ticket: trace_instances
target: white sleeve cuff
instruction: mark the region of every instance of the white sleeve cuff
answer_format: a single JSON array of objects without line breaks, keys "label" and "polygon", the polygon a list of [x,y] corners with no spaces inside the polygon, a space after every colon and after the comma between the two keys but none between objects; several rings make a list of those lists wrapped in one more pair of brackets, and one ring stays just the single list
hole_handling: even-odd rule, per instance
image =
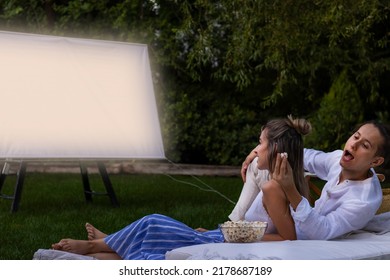
[{"label": "white sleeve cuff", "polygon": [[304,197],[302,197],[302,199],[298,205],[295,210],[290,206],[291,214],[294,220],[297,221],[304,222],[307,218],[312,210],[312,208],[310,205],[309,201]]}]

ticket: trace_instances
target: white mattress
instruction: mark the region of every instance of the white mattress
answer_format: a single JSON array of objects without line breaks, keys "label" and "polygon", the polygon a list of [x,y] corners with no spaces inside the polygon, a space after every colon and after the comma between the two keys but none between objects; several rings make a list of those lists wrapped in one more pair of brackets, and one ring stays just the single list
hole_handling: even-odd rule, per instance
[{"label": "white mattress", "polygon": [[170,260],[193,259],[263,259],[298,260],[329,260],[368,259],[390,259],[390,211],[377,216],[362,230],[352,233],[345,237],[328,241],[322,240],[306,240],[284,241],[249,243],[216,243],[191,246],[175,249],[166,253],[166,259]]},{"label": "white mattress", "polygon": [[[166,253],[166,260],[206,260],[241,259],[254,260],[258,259],[303,260],[346,260],[369,259],[390,259],[390,211],[376,216],[372,220],[364,229],[350,234],[342,238],[329,241],[319,240],[304,240],[249,243],[216,243],[191,246],[175,249]],[[33,260],[89,260],[94,259],[90,257],[49,249],[40,249],[35,252]]]}]

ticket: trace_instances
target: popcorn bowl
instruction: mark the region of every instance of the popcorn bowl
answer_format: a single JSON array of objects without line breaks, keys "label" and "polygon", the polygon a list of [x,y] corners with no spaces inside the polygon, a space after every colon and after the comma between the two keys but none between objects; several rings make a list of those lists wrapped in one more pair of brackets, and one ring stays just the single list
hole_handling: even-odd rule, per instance
[{"label": "popcorn bowl", "polygon": [[236,222],[228,221],[219,225],[224,237],[225,242],[232,243],[243,243],[260,242],[267,228],[267,222],[257,221],[238,221]]}]

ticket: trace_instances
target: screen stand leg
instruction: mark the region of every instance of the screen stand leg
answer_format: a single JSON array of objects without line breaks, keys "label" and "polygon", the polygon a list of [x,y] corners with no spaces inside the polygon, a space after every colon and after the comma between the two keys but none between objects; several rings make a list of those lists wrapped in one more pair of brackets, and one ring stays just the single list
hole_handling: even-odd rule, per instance
[{"label": "screen stand leg", "polygon": [[118,207],[119,203],[116,196],[111,182],[108,175],[105,164],[102,162],[97,162],[98,169],[106,190],[106,193],[99,193],[92,190],[90,184],[88,174],[88,170],[84,163],[80,162],[80,167],[82,178],[85,198],[87,202],[92,202],[92,196],[95,195],[108,195],[113,206]]},{"label": "screen stand leg", "polygon": [[21,198],[22,191],[25,177],[26,175],[27,163],[22,161],[20,165],[16,180],[14,197],[13,202],[11,208],[11,212],[15,212],[19,209],[19,205]]},{"label": "screen stand leg", "polygon": [[3,168],[2,168],[0,176],[0,197],[5,198],[6,196],[2,194],[2,189],[5,182],[6,178],[8,174],[9,167],[9,163],[8,162],[4,162]]},{"label": "screen stand leg", "polygon": [[90,186],[88,174],[88,170],[86,166],[81,162],[80,163],[80,168],[82,179],[84,189],[84,193],[86,201],[88,202],[92,202],[92,194],[93,194],[92,190]]},{"label": "screen stand leg", "polygon": [[6,195],[1,193],[1,191],[7,177],[10,166],[9,162],[5,162],[1,171],[0,178],[0,197],[3,198],[13,200],[11,207],[11,212],[13,213],[17,211],[18,210],[22,192],[24,181],[26,175],[27,163],[22,161],[21,160],[19,168],[16,175],[17,175],[16,181],[15,184],[13,197],[12,195]]},{"label": "screen stand leg", "polygon": [[97,163],[99,170],[99,171],[106,189],[107,193],[107,194],[109,197],[113,206],[118,207],[119,205],[119,203],[116,197],[112,184],[110,180],[104,163],[103,162],[99,162]]},{"label": "screen stand leg", "polygon": [[[119,203],[116,196],[111,182],[104,163],[102,162],[97,162],[98,168],[103,181],[104,185],[106,189],[106,193],[99,193],[92,191],[89,180],[87,167],[82,163],[80,161],[80,167],[84,189],[85,198],[87,202],[92,202],[92,195],[108,195],[113,206],[119,207]],[[0,176],[0,198],[8,199],[13,200],[11,207],[11,213],[18,211],[22,193],[24,181],[26,174],[27,166],[27,162],[21,161],[17,172],[17,176],[14,189],[14,195],[6,195],[2,193],[2,189],[6,180],[10,166],[9,162],[5,162],[1,171]]]}]

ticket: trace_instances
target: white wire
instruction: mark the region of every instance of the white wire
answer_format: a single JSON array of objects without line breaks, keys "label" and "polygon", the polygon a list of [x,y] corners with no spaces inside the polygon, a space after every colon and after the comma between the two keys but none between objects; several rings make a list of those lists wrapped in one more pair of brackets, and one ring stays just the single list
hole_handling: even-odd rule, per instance
[{"label": "white wire", "polygon": [[[200,186],[190,182],[188,182],[174,178],[174,177],[168,174],[162,173],[165,175],[175,181],[181,183],[189,185],[197,188],[203,191],[212,192],[216,193],[234,205],[235,205],[235,202],[230,199],[226,196],[212,187],[201,180],[195,176],[193,175],[189,175],[193,178],[202,184],[207,187],[207,189],[200,187]],[[171,161],[172,160],[167,159],[170,163],[179,168],[181,168],[180,166]]]}]

